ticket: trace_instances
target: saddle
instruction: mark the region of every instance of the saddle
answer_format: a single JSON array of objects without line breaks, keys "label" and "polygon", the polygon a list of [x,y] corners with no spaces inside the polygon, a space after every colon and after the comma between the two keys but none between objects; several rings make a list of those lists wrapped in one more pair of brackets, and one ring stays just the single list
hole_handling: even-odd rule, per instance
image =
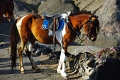
[{"label": "saddle", "polygon": [[52,15],[48,15],[48,14],[44,12],[43,15],[44,19],[48,19],[49,20],[60,17],[60,15],[58,14]]},{"label": "saddle", "polygon": [[[43,16],[44,20],[42,26],[42,27],[44,30],[48,29],[52,31],[54,31],[61,30],[64,25],[64,20],[59,18],[62,16],[58,14],[52,15],[52,16],[45,13],[44,14]],[[54,26],[55,23],[56,26]],[[54,30],[54,28],[55,28],[55,29]]]},{"label": "saddle", "polygon": [[55,51],[56,42],[55,37],[56,39],[56,33],[55,32],[59,30],[62,30],[64,26],[65,21],[63,20],[65,19],[61,19],[61,15],[57,14],[51,16],[45,13],[43,15],[44,20],[42,26],[42,27],[45,31],[47,29],[48,31],[48,29],[52,31],[53,35],[53,39],[54,49]]},{"label": "saddle", "polygon": [[44,20],[42,26],[43,29],[47,29],[48,31],[48,28],[50,32],[50,29],[52,33],[53,31],[53,42],[55,46],[54,45],[54,49],[55,51],[56,42],[55,37],[56,39],[56,33],[54,32],[62,30],[65,24],[65,22],[68,22],[68,16],[72,13],[70,12],[71,11],[67,12],[67,14],[63,13],[64,14],[56,14],[51,16],[46,14],[46,13],[43,14],[43,18]]}]

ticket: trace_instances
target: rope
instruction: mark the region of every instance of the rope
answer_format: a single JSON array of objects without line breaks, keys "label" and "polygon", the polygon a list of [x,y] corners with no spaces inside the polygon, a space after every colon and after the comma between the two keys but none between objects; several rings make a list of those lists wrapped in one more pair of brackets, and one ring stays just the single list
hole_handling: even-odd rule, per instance
[{"label": "rope", "polygon": [[78,37],[81,41],[81,43],[87,39],[87,35],[86,37],[83,41],[78,35]]},{"label": "rope", "polygon": [[98,59],[97,60],[101,59],[100,58],[100,55],[103,50],[105,50],[105,48],[103,48],[99,51],[98,52],[91,50],[88,46],[88,40],[86,40],[86,45],[88,50],[97,54],[98,55]]},{"label": "rope", "polygon": [[88,38],[87,36],[86,43],[87,49],[92,52],[98,53],[98,52],[91,50],[88,46]]},{"label": "rope", "polygon": [[[105,48],[103,48],[99,51],[98,52],[91,50],[88,46],[88,42],[86,38],[86,45],[88,50],[92,52],[97,53],[98,57],[97,61],[98,59],[99,61],[102,51],[105,51]],[[109,49],[113,51],[116,53],[117,51],[112,47]]]}]

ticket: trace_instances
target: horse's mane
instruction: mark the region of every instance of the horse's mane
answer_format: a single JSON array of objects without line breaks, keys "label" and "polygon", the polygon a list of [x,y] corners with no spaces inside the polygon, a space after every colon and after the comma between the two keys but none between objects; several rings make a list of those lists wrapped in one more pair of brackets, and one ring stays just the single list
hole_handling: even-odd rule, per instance
[{"label": "horse's mane", "polygon": [[79,14],[84,14],[82,13],[86,14],[89,14],[94,15],[90,12],[92,11],[82,10],[80,11],[79,9],[79,11],[71,13],[70,16],[78,15]]}]

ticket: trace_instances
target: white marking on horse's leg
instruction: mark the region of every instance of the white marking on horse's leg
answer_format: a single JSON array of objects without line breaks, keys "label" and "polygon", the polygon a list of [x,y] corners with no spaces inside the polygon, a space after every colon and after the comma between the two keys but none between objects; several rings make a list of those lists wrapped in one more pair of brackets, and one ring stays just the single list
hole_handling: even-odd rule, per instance
[{"label": "white marking on horse's leg", "polygon": [[57,70],[58,73],[61,73],[62,64],[63,60],[62,62],[62,57],[63,55],[61,54],[64,54],[64,50],[62,49],[61,51],[60,58]]},{"label": "white marking on horse's leg", "polygon": [[35,55],[33,52],[33,46],[30,42],[28,46],[28,51],[32,52],[30,53],[34,55]]},{"label": "white marking on horse's leg", "polygon": [[67,26],[65,22],[64,27],[61,31],[56,31],[56,38],[61,45],[62,48],[60,58],[58,65],[57,71],[59,74],[60,72],[62,76],[66,79],[67,79],[67,75],[65,69],[65,63],[64,63],[66,59],[65,52],[62,46],[62,39],[66,33],[66,26]]},{"label": "white marking on horse's leg", "polygon": [[[64,63],[66,59],[65,53],[63,48],[61,51],[61,53],[59,63],[57,70],[58,73],[62,73],[60,74],[64,77],[68,76],[67,75],[65,69],[65,63]],[[62,69],[61,70],[61,68],[62,68]]]},{"label": "white marking on horse's leg", "polygon": [[[62,72],[65,72],[65,59],[63,58],[62,62],[64,59],[64,62],[62,64]],[[65,57],[66,59],[66,56]]]},{"label": "white marking on horse's leg", "polygon": [[28,46],[28,51],[32,51],[32,44],[30,42]]},{"label": "white marking on horse's leg", "polygon": [[[65,27],[67,26],[64,26],[63,30],[59,31],[56,31],[56,38],[61,45],[61,48],[62,46],[62,39],[65,33]],[[58,65],[57,72],[60,73],[61,65],[62,65],[61,61],[62,51],[64,54],[64,50],[62,49],[61,52],[60,59]]]},{"label": "white marking on horse's leg", "polygon": [[62,52],[60,57],[61,59],[62,67],[61,74],[63,77],[67,76],[65,68],[65,64],[66,58],[64,50],[62,48]]},{"label": "white marking on horse's leg", "polygon": [[62,62],[61,64],[61,59],[60,59],[58,64],[57,73],[60,73],[61,72],[61,68]]},{"label": "white marking on horse's leg", "polygon": [[23,65],[20,70],[22,71],[20,72],[24,74],[25,73],[24,70],[25,72]]},{"label": "white marking on horse's leg", "polygon": [[[65,79],[67,76],[65,69],[65,63],[64,63],[66,59],[65,52],[63,48],[62,48],[60,58],[58,65],[57,72],[60,73],[61,73],[61,74]],[[56,38],[61,45],[61,48],[62,46],[62,39],[66,33],[66,24],[65,22],[64,27],[61,31],[56,31]]]}]

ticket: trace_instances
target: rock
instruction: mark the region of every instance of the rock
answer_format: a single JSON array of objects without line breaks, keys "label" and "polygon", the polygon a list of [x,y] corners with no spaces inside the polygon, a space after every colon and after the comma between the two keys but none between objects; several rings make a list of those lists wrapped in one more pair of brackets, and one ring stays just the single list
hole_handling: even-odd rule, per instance
[{"label": "rock", "polygon": [[[83,76],[81,77],[88,80],[92,80],[90,79],[95,80],[119,80],[120,68],[119,69],[120,63],[119,57],[118,54],[120,54],[116,52],[116,48],[106,48],[102,49],[98,52],[100,53],[95,54],[87,52],[87,51],[85,48],[86,52],[78,52],[78,54],[75,54],[77,55],[70,57],[72,58],[68,57],[68,62],[66,62],[68,66],[67,67],[72,71],[79,74],[76,75]],[[83,47],[78,48],[80,49]],[[92,47],[91,48],[92,50]]]},{"label": "rock", "polygon": [[[87,10],[92,12],[99,16],[100,26],[101,27],[99,35],[97,41],[93,43],[89,41],[88,40],[88,44],[85,42],[81,43],[79,39],[76,39],[75,44],[80,45],[78,46],[69,46],[68,48],[68,52],[72,54],[76,55],[81,52],[83,53],[86,52],[94,53],[100,51],[102,47],[109,47],[118,45],[119,47],[120,42],[119,37],[120,39],[120,16],[119,18],[120,12],[120,1],[118,0],[74,0],[76,5],[76,6],[81,7],[78,9],[83,10]],[[14,0],[15,7],[14,11],[14,15],[16,19],[29,13],[37,13],[41,14],[44,12],[45,12],[50,15],[52,15],[58,13],[63,13],[70,10],[73,11],[79,10],[74,6],[72,0]],[[107,76],[107,78],[116,79],[118,76],[119,78],[120,71],[119,66],[120,68],[119,62],[114,62],[116,63],[104,63],[104,66],[99,66],[99,71],[96,73],[98,73],[96,78],[103,80],[104,79],[102,78]],[[9,35],[12,23],[11,21],[11,23],[4,21],[0,25],[0,43],[5,42],[9,42]],[[3,70],[1,73],[4,75],[3,73],[7,74],[9,73],[8,70],[9,67],[4,67],[4,65],[5,65],[9,63],[9,55],[5,55],[8,54],[8,50],[6,50],[4,49],[9,47],[8,45],[10,44],[2,44],[0,45],[1,51],[1,55],[5,54],[4,55],[7,57],[0,56],[1,60],[0,60],[3,65],[1,65],[1,70]],[[29,74],[28,73],[28,78],[25,76],[27,75],[21,75],[21,78],[33,79],[38,78],[38,79],[41,78],[41,74],[37,74],[39,76],[35,77],[32,75],[37,76],[36,75],[36,73],[34,74]],[[57,56],[54,56],[47,59],[49,60],[44,62],[47,62],[51,60],[54,63],[57,63],[57,60],[56,59],[60,59],[57,57],[58,58],[53,58]],[[6,76],[1,79],[8,79],[13,78],[13,75],[10,76]],[[42,47],[43,49],[40,51],[44,50],[48,51],[47,53],[51,51],[45,49]],[[37,59],[38,61],[44,57],[42,55],[42,57]],[[17,75],[16,79],[20,78],[18,74]],[[29,61],[25,63],[28,63],[25,65],[28,65]],[[112,74],[114,78],[112,78],[111,74]],[[40,64],[40,62],[36,63],[39,64]],[[43,77],[46,79],[46,76]],[[6,64],[6,60],[7,58],[7,62]],[[25,61],[27,60],[29,59],[25,59]],[[55,80],[58,78],[59,80],[58,76]],[[83,46],[86,45],[88,45],[87,46]],[[54,62],[54,60],[56,61],[56,62]],[[46,72],[48,70],[47,68]],[[16,74],[14,75],[15,77],[16,75]],[[98,76],[99,74],[101,75],[99,76]],[[31,75],[33,77],[30,77]],[[29,70],[28,66],[27,67]],[[103,75],[100,74],[105,74]],[[88,48],[86,47],[88,46]],[[54,73],[56,74],[56,72]],[[56,75],[54,76],[56,77]],[[117,73],[114,73],[115,72]]]},{"label": "rock", "polygon": [[[39,5],[39,7],[38,7],[38,12],[39,14],[43,14],[45,11],[47,14],[49,14],[49,15],[57,14],[57,13],[65,13],[66,11],[74,11],[76,10],[75,7],[71,3],[68,2],[68,3],[66,3],[64,2],[65,0],[63,1],[63,0],[48,0],[42,4],[43,4]],[[64,3],[63,3],[64,2]]]},{"label": "rock", "polygon": [[[54,0],[56,1],[50,0],[24,0],[18,1],[20,0],[14,0],[15,7],[14,12],[15,19],[25,15],[29,13],[34,13],[43,14],[43,12],[45,12],[50,15],[53,15],[57,13],[65,13],[67,11],[72,10],[70,11],[82,10],[86,10],[90,11],[96,15],[100,16],[98,18],[100,22],[100,30],[99,35],[96,41],[97,42],[90,42],[90,40],[88,44],[91,46],[104,47],[108,48],[106,47],[116,46],[120,44],[120,39],[119,41],[120,35],[120,30],[119,17],[118,17],[120,12],[119,11],[119,2],[120,4],[119,0],[87,0],[74,0],[74,3],[73,0]],[[81,45],[86,45],[86,44],[84,41],[82,44],[78,38],[76,38],[75,43]],[[109,3],[110,5],[107,4]],[[79,10],[78,8],[79,6]]]},{"label": "rock", "polygon": [[101,49],[101,48],[93,46],[69,46],[68,48],[68,52],[72,54],[73,55],[78,55],[81,51],[83,53],[87,52],[92,53],[96,53],[100,51]]},{"label": "rock", "polygon": [[[118,0],[83,0],[85,1],[81,0],[74,0],[76,5],[81,9],[79,10],[86,10],[90,11],[95,14],[99,16],[98,18],[100,23],[100,31],[99,35],[100,35],[95,43],[89,43],[94,45],[97,46],[99,46],[97,45],[96,44],[100,43],[99,44],[100,47],[107,47],[116,46],[120,44],[119,40],[120,38],[120,17],[119,19],[120,14],[120,10],[119,5],[120,7],[120,1]],[[84,43],[83,45],[85,45]]]}]

